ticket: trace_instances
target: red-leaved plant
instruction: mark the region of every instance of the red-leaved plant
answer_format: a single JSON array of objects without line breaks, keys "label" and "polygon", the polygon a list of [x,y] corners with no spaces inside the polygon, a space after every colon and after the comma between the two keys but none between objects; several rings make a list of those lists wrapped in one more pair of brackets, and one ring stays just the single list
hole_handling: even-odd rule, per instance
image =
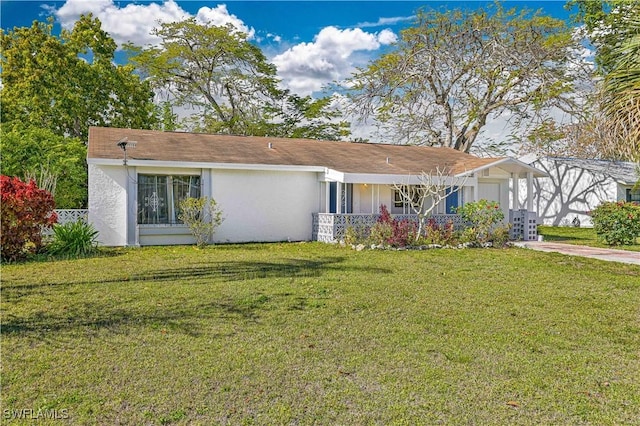
[{"label": "red-leaved plant", "polygon": [[55,205],[53,197],[50,192],[40,189],[32,179],[28,184],[16,177],[12,177],[1,175],[0,180],[1,206],[1,255],[3,260],[12,261],[20,259],[30,253],[34,253],[42,248],[42,230],[53,226],[57,221],[57,216],[54,211]]},{"label": "red-leaved plant", "polygon": [[395,247],[407,247],[415,239],[416,231],[416,224],[406,219],[400,220],[392,217],[385,205],[380,205],[380,215],[371,230],[370,239],[376,244],[380,244]]}]

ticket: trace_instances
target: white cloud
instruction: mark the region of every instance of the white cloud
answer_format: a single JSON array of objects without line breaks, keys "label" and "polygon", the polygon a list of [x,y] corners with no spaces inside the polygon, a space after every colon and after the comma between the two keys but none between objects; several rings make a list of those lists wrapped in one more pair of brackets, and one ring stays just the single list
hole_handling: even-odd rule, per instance
[{"label": "white cloud", "polygon": [[355,26],[361,28],[372,27],[377,27],[394,25],[402,22],[413,21],[415,18],[415,16],[408,16],[406,17],[398,17],[380,18],[375,22],[366,22],[359,23]]},{"label": "white cloud", "polygon": [[268,40],[269,39],[273,40],[276,43],[281,43],[282,41],[282,40],[281,36],[275,34],[269,33],[268,32],[266,36]]},{"label": "white cloud", "polygon": [[385,45],[391,44],[396,42],[397,41],[397,37],[395,33],[389,29],[383,29],[377,36],[380,43],[380,44]]},{"label": "white cloud", "polygon": [[246,26],[242,20],[235,15],[229,13],[225,4],[219,4],[214,8],[204,7],[200,8],[196,16],[197,21],[203,24],[209,24],[217,26],[223,26],[221,25],[231,24],[241,32],[247,34],[248,38],[251,39],[255,36],[255,30]]},{"label": "white cloud", "polygon": [[279,75],[283,79],[283,83],[294,92],[303,95],[308,95],[321,89],[325,84],[343,79],[349,76],[356,66],[364,64],[368,58],[360,53],[379,50],[382,45],[389,44],[397,39],[391,30],[384,30],[378,34],[366,32],[358,28],[342,30],[331,26],[322,29],[314,38],[313,42],[298,44],[272,58],[272,62],[277,66]]},{"label": "white cloud", "polygon": [[[81,15],[91,13],[101,21],[103,30],[109,33],[120,47],[123,43],[130,42],[140,46],[158,43],[158,39],[151,35],[151,30],[163,23],[180,21],[192,17],[173,0],[168,0],[161,3],[137,4],[131,4],[121,7],[113,0],[67,0],[59,9],[54,10],[54,14],[63,28],[70,30]],[[237,17],[229,13],[225,4],[220,4],[213,8],[205,7],[200,8],[196,15],[196,20],[201,23],[209,23],[215,25],[233,24],[240,31],[246,33],[249,37],[253,37],[255,31],[247,26]]]},{"label": "white cloud", "polygon": [[179,21],[191,16],[172,0],[167,1],[161,4],[153,3],[146,5],[128,4],[124,7],[120,7],[111,0],[96,0],[92,1],[80,0],[67,0],[64,5],[56,11],[55,15],[62,27],[70,30],[81,15],[91,13],[101,21],[103,30],[109,33],[119,45],[129,41],[139,45],[143,45],[157,42],[156,38],[151,35],[151,29],[161,23]]}]

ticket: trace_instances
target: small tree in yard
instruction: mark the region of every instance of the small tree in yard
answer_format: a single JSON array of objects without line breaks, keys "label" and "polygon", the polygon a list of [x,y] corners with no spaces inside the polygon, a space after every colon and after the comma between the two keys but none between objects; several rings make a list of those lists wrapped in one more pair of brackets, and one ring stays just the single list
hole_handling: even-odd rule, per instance
[{"label": "small tree in yard", "polygon": [[42,229],[51,227],[57,221],[57,216],[54,211],[55,205],[52,194],[47,191],[40,189],[32,179],[28,184],[16,177],[3,176],[0,179],[1,207],[1,255],[3,260],[14,261],[25,257],[31,253],[35,253],[42,248]]},{"label": "small tree in yard", "polygon": [[188,226],[195,239],[198,247],[203,247],[207,245],[211,237],[220,224],[224,221],[221,210],[214,199],[207,197],[193,198],[195,197],[187,197],[179,203],[180,212],[178,218]]},{"label": "small tree in yard", "polygon": [[432,213],[450,194],[458,192],[464,185],[468,177],[466,176],[450,176],[445,169],[437,168],[435,172],[429,173],[422,172],[418,179],[418,184],[414,185],[393,184],[393,189],[397,191],[404,204],[409,206],[413,214],[418,215],[418,228],[415,237],[417,241],[426,229],[428,220]]}]

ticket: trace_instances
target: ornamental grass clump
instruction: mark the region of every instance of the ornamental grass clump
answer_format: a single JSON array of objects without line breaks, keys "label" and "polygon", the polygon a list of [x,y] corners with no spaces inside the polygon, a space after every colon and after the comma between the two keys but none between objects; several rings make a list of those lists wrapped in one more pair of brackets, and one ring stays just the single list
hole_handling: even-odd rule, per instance
[{"label": "ornamental grass clump", "polygon": [[591,216],[595,231],[599,238],[609,245],[631,245],[635,244],[636,240],[640,235],[640,204],[636,202],[621,202],[603,202],[592,211],[587,213]]},{"label": "ornamental grass clump", "polygon": [[98,232],[90,225],[81,220],[60,225],[54,225],[53,230],[53,240],[46,250],[50,255],[71,258],[77,258],[90,256],[97,251],[97,240]]}]

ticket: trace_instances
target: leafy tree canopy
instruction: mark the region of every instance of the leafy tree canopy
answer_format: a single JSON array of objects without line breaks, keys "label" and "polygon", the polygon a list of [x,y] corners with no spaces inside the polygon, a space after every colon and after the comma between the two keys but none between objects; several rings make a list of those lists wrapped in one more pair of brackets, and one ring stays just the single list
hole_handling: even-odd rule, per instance
[{"label": "leafy tree canopy", "polygon": [[194,111],[185,123],[190,129],[203,132],[292,137],[308,137],[320,139],[337,139],[348,131],[348,125],[337,120],[339,112],[331,110],[329,101],[296,96],[280,88],[275,66],[269,63],[260,49],[248,41],[246,34],[236,31],[232,25],[220,26],[198,24],[193,18],[181,22],[166,23],[155,29],[153,33],[162,40],[158,46],[137,47],[132,45],[127,46],[131,60],[157,91],[169,94],[170,103]]},{"label": "leafy tree canopy", "polygon": [[[81,208],[87,205],[87,189],[86,146],[80,139],[61,136],[48,129],[43,129],[17,122],[12,123],[3,123],[0,128],[0,150],[2,154],[1,171],[3,175],[19,177],[22,181],[28,181],[30,177],[36,178],[41,187],[46,186],[54,195],[55,204],[57,208]],[[42,179],[49,180],[49,185],[42,185]]]},{"label": "leafy tree canopy", "polygon": [[86,141],[89,125],[141,128],[148,128],[154,125],[156,118],[152,92],[148,84],[140,80],[131,65],[114,65],[115,42],[101,27],[100,21],[87,14],[77,21],[72,31],[63,30],[59,37],[52,34],[52,24],[35,21],[31,27],[15,28],[7,32],[0,30],[2,95],[1,122],[21,121],[27,123],[35,123],[62,136],[78,137]]},{"label": "leafy tree canopy", "polygon": [[551,108],[574,109],[572,76],[567,71],[571,61],[570,49],[577,46],[565,22],[525,10],[505,10],[497,3],[494,7],[472,11],[450,10],[441,12],[428,10],[418,10],[415,25],[403,31],[394,51],[384,55],[364,69],[360,69],[349,81],[352,87],[351,96],[357,112],[362,118],[375,117],[382,125],[383,130],[394,142],[443,146],[469,152],[481,131],[488,122],[504,113],[512,115],[514,125],[541,120]]},{"label": "leafy tree canopy", "polygon": [[602,74],[606,74],[615,68],[620,55],[619,48],[624,42],[640,34],[640,29],[637,24],[637,18],[640,14],[640,3],[636,0],[572,0],[567,3],[567,8],[577,8],[577,13],[574,18],[577,23],[583,23],[590,41],[596,49],[596,61]]},{"label": "leafy tree canopy", "polygon": [[566,7],[578,7],[577,21],[583,23],[587,37],[596,50],[596,60],[597,70],[602,78],[595,80],[595,91],[588,96],[580,121],[566,125],[550,122],[542,132],[532,134],[528,146],[545,154],[634,161],[640,162],[640,3],[634,0],[571,0]]}]

